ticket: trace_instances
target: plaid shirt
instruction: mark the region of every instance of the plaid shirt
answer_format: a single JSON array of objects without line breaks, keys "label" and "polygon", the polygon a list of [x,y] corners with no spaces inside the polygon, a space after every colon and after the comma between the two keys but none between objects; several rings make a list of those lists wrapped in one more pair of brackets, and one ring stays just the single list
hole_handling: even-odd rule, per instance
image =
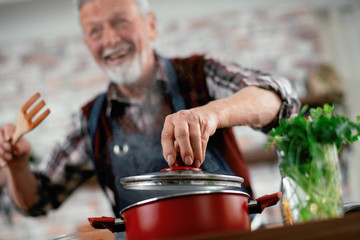
[{"label": "plaid shirt", "polygon": [[[39,196],[38,203],[26,213],[33,216],[46,214],[48,210],[56,208],[79,186],[95,174],[94,166],[91,159],[92,153],[91,141],[87,128],[87,121],[85,117],[82,113],[78,113],[74,117],[73,125],[64,142],[56,146],[46,168],[42,171],[34,172],[38,180]],[[216,99],[224,98],[233,94],[247,86],[256,86],[276,92],[282,98],[282,105],[277,118],[267,126],[262,129],[265,132],[277,124],[279,118],[288,118],[293,114],[297,113],[300,107],[300,103],[290,84],[286,79],[251,69],[245,68],[235,64],[222,64],[212,59],[206,59],[204,69],[208,91],[211,98]],[[127,104],[121,123],[122,124],[128,124],[134,131],[148,134],[147,129],[152,129],[147,127],[162,123],[159,119],[164,119],[166,114],[171,113],[168,111],[160,111],[164,106],[164,91],[167,87],[168,81],[161,58],[157,57],[157,68],[156,75],[147,95],[143,101],[131,99],[127,99],[118,89],[115,84],[110,83],[107,93],[107,107],[106,112],[110,116],[115,109],[115,104]],[[157,112],[160,114],[153,114]]]}]

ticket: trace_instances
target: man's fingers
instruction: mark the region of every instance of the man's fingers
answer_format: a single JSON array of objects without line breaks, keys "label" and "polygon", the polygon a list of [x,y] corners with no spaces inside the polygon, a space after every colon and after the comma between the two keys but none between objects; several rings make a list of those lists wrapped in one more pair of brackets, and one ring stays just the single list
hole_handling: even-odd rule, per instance
[{"label": "man's fingers", "polygon": [[162,133],[161,139],[161,143],[163,151],[163,156],[164,158],[167,162],[170,167],[173,166],[174,166],[176,158],[176,150],[174,144],[175,137],[174,136],[174,125],[173,125],[170,123],[165,123],[164,126]]},{"label": "man's fingers", "polygon": [[174,143],[175,149],[177,154],[180,153],[180,149],[179,145],[175,139]]},{"label": "man's fingers", "polygon": [[8,142],[3,142],[2,144],[2,148],[5,150],[3,151],[10,152],[12,151],[12,145]]},{"label": "man's fingers", "polygon": [[193,165],[196,167],[200,167],[204,160],[207,145],[210,135],[212,135],[216,128],[213,121],[203,117],[203,115],[208,116],[205,114],[202,115],[195,111],[183,110],[166,117],[162,134],[162,144],[164,157],[169,164],[176,160],[176,153],[180,151],[181,159],[186,165]]},{"label": "man's fingers", "polygon": [[194,157],[192,147],[190,140],[190,136],[188,123],[185,121],[179,121],[175,126],[174,133],[176,142],[179,145],[181,158],[185,165],[192,165],[194,160]]},{"label": "man's fingers", "polygon": [[6,126],[3,128],[1,128],[0,133],[0,164],[2,167],[6,166],[8,161],[11,161],[13,157],[12,150],[13,150],[10,141],[13,130],[11,126]]},{"label": "man's fingers", "polygon": [[201,137],[202,138],[199,124],[190,124],[189,128],[190,134],[189,136],[192,149],[194,157],[194,166],[197,167],[197,165],[201,165],[202,162],[204,157],[203,152],[201,141]]},{"label": "man's fingers", "polygon": [[[7,162],[12,160],[13,156],[13,154],[8,149],[8,148],[9,147],[3,146],[8,144],[10,145],[9,143],[5,142],[0,146],[0,160],[2,161],[2,165],[8,164],[7,163]],[[11,151],[11,148],[10,149]]]},{"label": "man's fingers", "polygon": [[1,157],[0,158],[0,170],[1,172],[1,168],[5,168],[7,165],[6,161]]},{"label": "man's fingers", "polygon": [[12,137],[15,131],[16,126],[12,124],[9,124],[5,125],[2,129],[2,133],[1,133],[3,138],[4,138],[5,141],[10,141],[10,140]]}]

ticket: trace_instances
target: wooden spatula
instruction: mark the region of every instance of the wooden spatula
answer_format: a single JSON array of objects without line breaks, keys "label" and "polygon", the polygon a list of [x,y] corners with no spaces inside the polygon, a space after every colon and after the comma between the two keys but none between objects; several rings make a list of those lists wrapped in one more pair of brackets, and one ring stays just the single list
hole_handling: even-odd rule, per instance
[{"label": "wooden spatula", "polygon": [[24,134],[30,131],[40,124],[49,114],[51,110],[47,109],[43,112],[35,119],[33,119],[43,108],[46,104],[44,100],[39,101],[34,107],[35,102],[40,98],[40,93],[37,92],[35,95],[28,99],[25,103],[21,108],[19,112],[17,121],[16,128],[14,135],[12,137],[12,144],[15,145]]}]

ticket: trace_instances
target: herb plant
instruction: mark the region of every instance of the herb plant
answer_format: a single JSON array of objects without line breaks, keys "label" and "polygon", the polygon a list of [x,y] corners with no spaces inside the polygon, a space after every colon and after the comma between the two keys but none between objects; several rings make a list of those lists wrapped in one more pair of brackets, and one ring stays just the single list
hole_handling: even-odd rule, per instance
[{"label": "herb plant", "polygon": [[[339,170],[337,170],[337,154],[341,149],[343,145],[355,142],[359,139],[360,133],[360,116],[357,117],[357,122],[353,122],[347,117],[333,114],[334,106],[325,104],[323,108],[309,109],[305,105],[296,117],[289,119],[284,119],[280,120],[280,125],[269,132],[270,137],[266,148],[270,145],[275,145],[279,156],[279,165],[283,181],[287,180],[287,186],[291,185],[293,189],[287,195],[288,199],[293,202],[291,209],[295,215],[295,220],[304,221],[337,216],[341,205],[340,188],[340,181]],[[311,112],[309,116],[305,116],[307,112]]]}]

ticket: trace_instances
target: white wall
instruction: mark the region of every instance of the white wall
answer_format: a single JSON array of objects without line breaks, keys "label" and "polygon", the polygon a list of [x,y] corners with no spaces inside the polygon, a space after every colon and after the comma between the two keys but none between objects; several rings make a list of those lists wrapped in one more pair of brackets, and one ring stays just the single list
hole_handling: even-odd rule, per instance
[{"label": "white wall", "polygon": [[[336,69],[340,75],[342,80],[345,93],[345,98],[347,109],[347,114],[352,119],[356,119],[356,116],[360,116],[360,96],[359,92],[360,88],[360,28],[358,25],[360,22],[360,0],[355,4],[350,6],[336,7],[338,8],[332,7],[328,12],[320,12],[320,19],[322,32],[324,59],[336,66]],[[358,187],[360,182],[360,176],[359,172],[360,168],[360,142],[356,142],[351,147],[351,151],[347,157],[349,162],[349,177],[350,177],[352,200],[360,200],[360,188]]]},{"label": "white wall", "polygon": [[[19,39],[39,37],[50,36],[69,35],[81,32],[76,21],[76,12],[72,6],[72,0],[21,0],[15,1],[9,0],[2,4],[0,3],[0,43]],[[156,12],[160,23],[171,19],[177,19],[180,21],[185,18],[192,18],[204,15],[237,9],[241,10],[254,7],[262,7],[273,10],[279,8],[284,8],[299,5],[305,6],[308,5],[325,6],[330,5],[341,5],[347,3],[357,2],[357,0],[294,0],[220,0],[150,0],[152,7]]]},{"label": "white wall", "polygon": [[76,11],[72,9],[72,4],[70,0],[36,0],[32,1],[21,2],[17,3],[0,5],[0,42],[4,42],[39,37],[47,37],[63,35],[70,35],[79,33],[80,29],[77,24],[76,19]]}]

